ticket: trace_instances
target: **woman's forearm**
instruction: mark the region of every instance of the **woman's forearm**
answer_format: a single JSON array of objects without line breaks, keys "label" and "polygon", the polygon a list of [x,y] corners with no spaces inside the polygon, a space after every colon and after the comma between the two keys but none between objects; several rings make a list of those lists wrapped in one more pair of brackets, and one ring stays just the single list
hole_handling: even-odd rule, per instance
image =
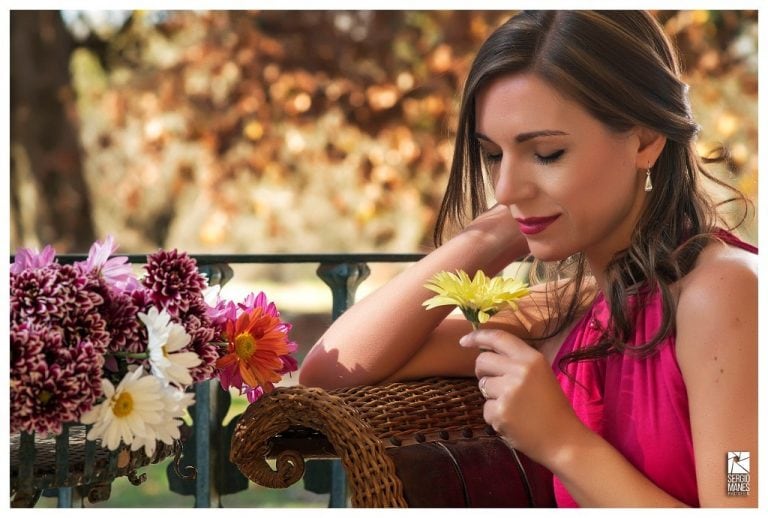
[{"label": "woman's forearm", "polygon": [[526,254],[527,247],[508,211],[497,207],[480,217],[455,237],[403,272],[373,293],[350,308],[326,331],[303,361],[300,376],[300,383],[328,388],[380,382],[403,366],[415,353],[435,328],[450,313],[450,308],[439,308],[426,312],[421,303],[433,294],[423,286],[437,271],[462,269],[471,274],[480,269],[493,276],[516,258]]}]

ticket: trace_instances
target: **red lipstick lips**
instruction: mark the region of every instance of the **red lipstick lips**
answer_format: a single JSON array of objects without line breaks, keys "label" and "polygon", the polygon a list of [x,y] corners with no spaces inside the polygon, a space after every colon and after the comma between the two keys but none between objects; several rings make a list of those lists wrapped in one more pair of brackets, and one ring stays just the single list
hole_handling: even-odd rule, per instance
[{"label": "red lipstick lips", "polygon": [[520,230],[524,235],[532,235],[537,234],[543,231],[552,223],[561,216],[558,213],[557,215],[544,217],[518,218],[514,218],[518,221]]}]

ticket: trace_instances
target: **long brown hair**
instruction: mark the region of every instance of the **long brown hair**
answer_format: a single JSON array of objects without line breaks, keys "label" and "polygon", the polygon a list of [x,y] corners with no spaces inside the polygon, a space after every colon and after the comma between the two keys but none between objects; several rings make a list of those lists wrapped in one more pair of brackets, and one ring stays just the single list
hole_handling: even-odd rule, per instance
[{"label": "long brown hair", "polygon": [[[734,197],[721,203],[737,200],[748,203],[742,194],[706,171],[705,164],[726,158],[723,151],[705,160],[697,155],[693,141],[700,130],[691,113],[687,85],[681,81],[677,54],[656,20],[646,11],[524,11],[510,18],[483,43],[471,67],[462,96],[454,153],[447,189],[437,218],[434,239],[439,246],[448,225],[462,225],[487,209],[488,176],[483,167],[479,144],[475,136],[475,97],[480,88],[501,75],[525,72],[534,73],[583,107],[613,131],[622,132],[636,126],[647,127],[667,137],[667,143],[651,171],[653,187],[627,249],[616,254],[606,269],[609,289],[604,295],[611,309],[611,319],[600,343],[564,356],[560,366],[572,361],[597,358],[630,349],[627,343],[633,332],[633,314],[628,302],[631,293],[642,297],[659,290],[664,314],[660,330],[649,342],[630,347],[640,355],[650,354],[663,339],[674,331],[674,298],[670,286],[689,272],[703,247],[713,239],[718,220],[717,207],[700,186],[700,175],[736,193]],[[544,271],[547,278],[569,278],[572,290],[558,289],[549,294],[560,311],[551,315],[545,338],[559,333],[575,318],[584,299],[583,282],[589,273],[584,256],[580,253],[554,264],[538,265],[531,271]]]}]

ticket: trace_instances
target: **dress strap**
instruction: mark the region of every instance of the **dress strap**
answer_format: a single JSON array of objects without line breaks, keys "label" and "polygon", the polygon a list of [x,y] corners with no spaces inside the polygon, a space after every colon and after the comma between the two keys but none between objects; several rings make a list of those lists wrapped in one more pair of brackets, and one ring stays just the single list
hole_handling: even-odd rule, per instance
[{"label": "dress strap", "polygon": [[715,229],[714,234],[720,239],[727,244],[745,250],[754,254],[758,254],[758,248],[750,244],[745,242],[740,239],[735,235],[729,231],[719,227]]}]

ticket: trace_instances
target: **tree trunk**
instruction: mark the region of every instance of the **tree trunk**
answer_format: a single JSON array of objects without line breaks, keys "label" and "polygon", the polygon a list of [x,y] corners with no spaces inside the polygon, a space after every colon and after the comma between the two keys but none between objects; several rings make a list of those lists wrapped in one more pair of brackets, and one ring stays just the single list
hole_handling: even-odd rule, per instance
[{"label": "tree trunk", "polygon": [[58,11],[16,11],[10,13],[11,42],[10,79],[11,123],[11,247],[52,244],[59,253],[86,251],[94,239],[94,232],[89,194],[83,173],[74,91],[71,84],[69,66],[74,43],[64,24]]}]

